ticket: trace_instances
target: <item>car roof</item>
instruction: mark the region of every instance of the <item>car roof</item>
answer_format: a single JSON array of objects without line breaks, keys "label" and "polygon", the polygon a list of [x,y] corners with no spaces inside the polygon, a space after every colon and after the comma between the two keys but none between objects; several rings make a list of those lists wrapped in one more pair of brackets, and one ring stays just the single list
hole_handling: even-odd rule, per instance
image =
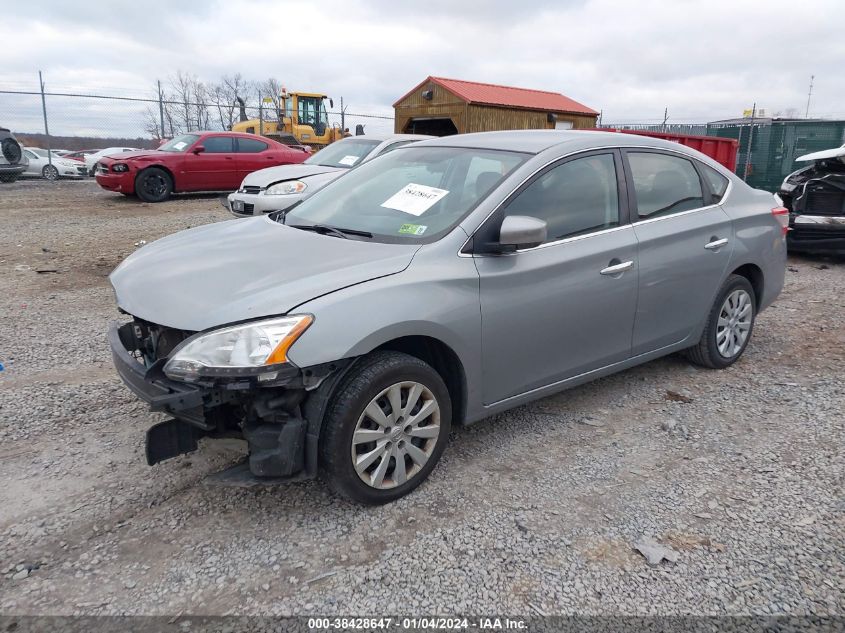
[{"label": "car roof", "polygon": [[437,138],[431,135],[409,134],[395,134],[376,133],[372,134],[369,134],[347,137],[341,140],[347,140],[362,139],[382,142],[398,140],[412,140],[416,139],[420,140],[431,139]]},{"label": "car roof", "polygon": [[415,146],[438,146],[504,150],[536,154],[555,146],[562,146],[575,151],[597,147],[630,147],[634,146],[657,147],[677,150],[683,146],[677,143],[656,138],[622,133],[587,130],[516,130],[460,134],[422,141]]}]

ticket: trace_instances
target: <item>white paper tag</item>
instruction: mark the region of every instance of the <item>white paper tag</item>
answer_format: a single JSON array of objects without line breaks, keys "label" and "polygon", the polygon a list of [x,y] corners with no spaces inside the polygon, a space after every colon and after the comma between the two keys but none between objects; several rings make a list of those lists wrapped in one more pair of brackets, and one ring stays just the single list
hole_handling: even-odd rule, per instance
[{"label": "white paper tag", "polygon": [[181,150],[185,148],[187,144],[186,142],[180,142],[182,141],[175,143],[173,147],[178,150]]},{"label": "white paper tag", "polygon": [[360,157],[352,155],[348,155],[339,160],[339,164],[351,166],[358,162],[359,158]]},{"label": "white paper tag", "polygon": [[416,216],[420,216],[441,199],[447,195],[450,191],[414,183],[410,183],[379,206],[396,210]]}]

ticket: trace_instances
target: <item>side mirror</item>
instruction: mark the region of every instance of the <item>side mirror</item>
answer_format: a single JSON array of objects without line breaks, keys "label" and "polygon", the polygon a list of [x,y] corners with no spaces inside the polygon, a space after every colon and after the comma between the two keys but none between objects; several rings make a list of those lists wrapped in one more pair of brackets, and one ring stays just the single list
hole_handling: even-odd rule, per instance
[{"label": "side mirror", "polygon": [[502,252],[512,251],[521,248],[527,248],[536,246],[546,241],[547,237],[547,223],[543,220],[534,217],[513,215],[505,217],[500,228],[499,244],[503,247]]},{"label": "side mirror", "polygon": [[199,153],[205,152],[205,148],[202,144],[195,146],[192,151],[195,154],[201,154]]}]

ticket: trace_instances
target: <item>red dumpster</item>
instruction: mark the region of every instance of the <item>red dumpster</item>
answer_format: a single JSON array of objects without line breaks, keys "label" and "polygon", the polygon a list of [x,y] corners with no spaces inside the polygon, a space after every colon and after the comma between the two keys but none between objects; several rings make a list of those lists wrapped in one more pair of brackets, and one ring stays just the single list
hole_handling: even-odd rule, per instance
[{"label": "red dumpster", "polygon": [[688,135],[660,132],[610,128],[597,128],[597,131],[608,131],[633,134],[652,137],[676,142],[682,145],[690,147],[706,155],[736,174],[738,140],[730,138],[695,135]]}]

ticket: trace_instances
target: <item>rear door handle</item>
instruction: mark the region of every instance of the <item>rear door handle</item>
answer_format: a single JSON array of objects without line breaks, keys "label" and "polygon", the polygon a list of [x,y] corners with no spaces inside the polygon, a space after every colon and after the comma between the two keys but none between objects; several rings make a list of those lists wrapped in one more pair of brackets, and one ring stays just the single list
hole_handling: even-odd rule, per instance
[{"label": "rear door handle", "polygon": [[721,239],[713,240],[706,244],[704,248],[708,250],[716,250],[724,246],[728,243],[728,238],[723,238]]},{"label": "rear door handle", "polygon": [[601,270],[599,274],[610,276],[620,274],[632,268],[633,268],[634,262],[632,261],[628,261],[608,266]]}]

